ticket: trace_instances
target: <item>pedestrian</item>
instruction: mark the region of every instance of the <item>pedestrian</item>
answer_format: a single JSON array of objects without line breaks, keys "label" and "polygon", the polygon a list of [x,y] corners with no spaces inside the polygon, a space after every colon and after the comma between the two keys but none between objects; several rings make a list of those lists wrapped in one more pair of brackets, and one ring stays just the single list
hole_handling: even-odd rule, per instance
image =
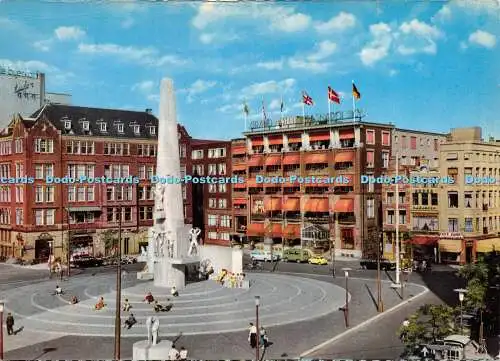
[{"label": "pedestrian", "polygon": [[179,354],[180,360],[184,361],[187,360],[187,356],[188,352],[184,347],[181,347]]},{"label": "pedestrian", "polygon": [[180,355],[178,351],[175,346],[175,344],[172,344],[172,346],[168,354],[169,360],[179,360]]},{"label": "pedestrian", "polygon": [[248,341],[250,345],[252,348],[256,348],[257,346],[257,330],[256,325],[255,327],[253,323],[250,323]]},{"label": "pedestrian", "polygon": [[55,294],[56,295],[62,295],[63,293],[62,288],[58,285],[56,285]]},{"label": "pedestrian", "polygon": [[171,294],[174,298],[175,297],[179,296],[179,294],[175,286],[174,285],[171,289]]},{"label": "pedestrian", "polygon": [[11,313],[8,313],[6,320],[7,334],[10,335],[16,334],[15,333],[13,328],[14,326],[14,318]]},{"label": "pedestrian", "polygon": [[130,304],[128,299],[125,299],[124,302],[122,310],[125,312],[129,312],[130,308],[132,308],[132,306]]},{"label": "pedestrian", "polygon": [[131,313],[128,318],[124,323],[124,328],[130,329],[131,327],[137,323],[137,321],[132,313]]},{"label": "pedestrian", "polygon": [[267,333],[263,326],[261,326],[259,332],[260,340],[260,344],[262,348],[267,348],[268,344],[268,338]]},{"label": "pedestrian", "polygon": [[144,300],[144,302],[148,302],[146,303],[151,304],[154,300],[154,298],[151,292],[148,292],[145,297]]}]

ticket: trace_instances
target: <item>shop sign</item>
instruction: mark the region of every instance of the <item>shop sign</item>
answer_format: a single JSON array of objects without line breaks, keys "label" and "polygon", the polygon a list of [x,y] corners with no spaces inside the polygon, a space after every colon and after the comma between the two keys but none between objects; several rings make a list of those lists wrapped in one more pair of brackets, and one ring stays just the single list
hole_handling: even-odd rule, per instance
[{"label": "shop sign", "polygon": [[463,236],[461,232],[441,232],[440,234],[440,238],[447,239],[463,239]]}]

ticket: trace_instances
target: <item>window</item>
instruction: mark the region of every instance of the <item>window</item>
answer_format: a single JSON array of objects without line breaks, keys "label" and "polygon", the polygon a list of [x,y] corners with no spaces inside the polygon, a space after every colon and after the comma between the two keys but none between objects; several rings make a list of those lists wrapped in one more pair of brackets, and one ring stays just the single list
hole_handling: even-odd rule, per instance
[{"label": "window", "polygon": [[46,212],[45,216],[45,224],[48,225],[54,225],[55,217],[55,210],[53,209],[48,209],[44,211]]},{"label": "window", "polygon": [[139,165],[139,177],[142,181],[142,179],[146,179],[146,167],[145,165],[141,165],[140,167]]},{"label": "window", "polygon": [[35,179],[43,179],[43,165],[41,164],[35,164]]},{"label": "window", "polygon": [[382,158],[383,168],[388,168],[389,166],[389,152],[384,152],[386,151],[382,152]]},{"label": "window", "polygon": [[187,194],[186,185],[182,185],[181,192],[182,190],[182,199],[185,200],[187,199]]},{"label": "window", "polygon": [[217,191],[217,184],[209,184],[209,193],[216,193]]},{"label": "window", "polygon": [[53,153],[53,141],[52,139],[48,139],[36,138],[34,144],[34,149],[35,153]]},{"label": "window", "polygon": [[43,225],[44,223],[44,217],[43,210],[35,210],[35,224],[38,225]]},{"label": "window", "polygon": [[151,179],[153,177],[154,173],[154,166],[148,166],[147,171],[147,179]]},{"label": "window", "polygon": [[428,206],[429,202],[429,194],[427,193],[422,193],[421,197],[422,197],[421,205],[422,204],[424,206]]},{"label": "window", "polygon": [[101,122],[100,125],[100,131],[103,132],[107,132],[107,123]]},{"label": "window", "polygon": [[224,209],[227,208],[227,200],[225,199],[219,199],[219,207],[220,209]]},{"label": "window", "polygon": [[375,213],[374,206],[374,199],[368,199],[367,202],[367,218],[370,219],[374,218]]},{"label": "window", "polygon": [[107,196],[107,200],[109,201],[113,201],[114,199],[114,187],[110,186],[107,187],[107,193],[106,191]]},{"label": "window", "polygon": [[84,131],[88,131],[90,130],[89,126],[89,122],[88,121],[84,121],[83,123],[82,121],[82,127]]},{"label": "window", "polygon": [[43,187],[41,186],[36,186],[35,193],[35,202],[38,203],[42,203],[44,198],[43,189]]},{"label": "window", "polygon": [[45,191],[45,201],[48,202],[54,202],[55,187],[53,186],[46,186]]},{"label": "window", "polygon": [[220,194],[221,193],[225,193],[227,189],[226,187],[228,186],[224,183],[222,183],[218,185],[219,189]]},{"label": "window", "polygon": [[208,217],[208,225],[211,226],[217,226],[217,222],[218,216],[213,214],[209,214]]},{"label": "window", "polygon": [[208,154],[208,158],[220,158],[225,157],[226,153],[226,149],[224,148],[212,148],[214,149],[209,149]]},{"label": "window", "polygon": [[459,232],[458,219],[456,218],[449,218],[448,221],[448,231],[451,232]]},{"label": "window", "polygon": [[199,159],[203,159],[203,150],[193,150],[192,153],[192,159],[196,160]]},{"label": "window", "polygon": [[179,154],[180,152],[180,158],[186,158],[186,145],[184,144],[180,144],[180,149]]},{"label": "window", "polygon": [[414,206],[418,206],[419,204],[419,194],[417,193],[413,193],[412,196],[412,203]]},{"label": "window", "polygon": [[382,145],[385,146],[390,146],[390,132],[382,131]]},{"label": "window", "polygon": [[217,232],[208,232],[208,238],[211,239],[217,239]]},{"label": "window", "polygon": [[199,176],[205,175],[204,174],[204,168],[203,164],[198,164],[200,165],[193,165],[193,175],[195,174]]},{"label": "window", "polygon": [[453,191],[452,192],[448,192],[448,207],[451,208],[458,208],[458,193]]},{"label": "window", "polygon": [[24,193],[24,187],[22,186],[16,186],[16,203],[23,203]]},{"label": "window", "polygon": [[368,192],[373,193],[374,191],[374,183],[370,182],[369,184],[368,182]]},{"label": "window", "polygon": [[410,149],[415,150],[417,149],[417,138],[415,136],[411,136],[410,139]]},{"label": "window", "polygon": [[140,134],[140,126],[138,125],[134,125],[133,128],[134,132],[136,135]]},{"label": "window", "polygon": [[395,224],[395,211],[393,210],[388,210],[387,213],[387,224]]},{"label": "window", "polygon": [[217,206],[217,200],[214,198],[210,198],[209,201],[209,208],[216,208]]},{"label": "window", "polygon": [[403,225],[406,224],[406,210],[399,210],[399,224]]},{"label": "window", "polygon": [[208,167],[208,173],[209,177],[211,175],[216,175],[217,173],[217,165],[215,164],[209,164]]},{"label": "window", "polygon": [[88,188],[87,186],[87,201],[92,201],[96,200],[93,198],[95,197],[94,192],[94,188],[93,186],[89,186]]},{"label": "window", "polygon": [[15,140],[15,153],[23,153],[23,139],[21,138],[19,138]]},{"label": "window", "polygon": [[220,222],[221,227],[225,227],[230,228],[231,226],[231,217],[228,215],[222,215],[221,218],[221,224]]},{"label": "window", "polygon": [[221,175],[226,175],[226,165],[225,163],[221,163],[219,164],[218,165],[218,174]]},{"label": "window", "polygon": [[464,206],[467,208],[471,208],[473,203],[473,201],[472,192],[465,192],[464,197]]},{"label": "window", "polygon": [[367,151],[366,154],[367,156],[366,167],[371,168],[375,167],[374,166],[374,151]]},{"label": "window", "polygon": [[124,131],[124,125],[122,124],[117,124],[117,129],[118,133],[123,133]]},{"label": "window", "polygon": [[406,149],[408,147],[407,142],[407,137],[404,135],[403,134],[401,141],[401,147],[402,149]]},{"label": "window", "polygon": [[375,144],[375,131],[373,130],[366,130],[366,144],[373,145]]},{"label": "window", "polygon": [[446,160],[458,160],[458,153],[448,153],[446,156]]},{"label": "window", "polygon": [[465,232],[473,232],[473,218],[465,218]]},{"label": "window", "polygon": [[183,178],[186,176],[186,167],[185,165],[181,165],[180,168],[180,177]]},{"label": "window", "polygon": [[155,135],[156,133],[156,127],[154,126],[150,126],[149,129],[150,135]]},{"label": "window", "polygon": [[76,200],[76,187],[74,186],[68,186],[68,201],[72,202]]},{"label": "window", "polygon": [[386,203],[390,204],[394,203],[395,199],[394,201],[394,193],[392,192],[387,192],[387,201]]},{"label": "window", "polygon": [[21,208],[17,208],[16,211],[16,225],[22,225],[24,224],[23,213],[23,209]]},{"label": "window", "polygon": [[78,187],[77,190],[77,201],[81,202],[85,201],[85,188],[83,187]]},{"label": "window", "polygon": [[438,204],[438,194],[436,193],[431,193],[431,205],[433,206],[437,206]]},{"label": "window", "polygon": [[399,192],[399,199],[398,201],[401,205],[401,203],[405,203],[406,193],[404,192]]}]

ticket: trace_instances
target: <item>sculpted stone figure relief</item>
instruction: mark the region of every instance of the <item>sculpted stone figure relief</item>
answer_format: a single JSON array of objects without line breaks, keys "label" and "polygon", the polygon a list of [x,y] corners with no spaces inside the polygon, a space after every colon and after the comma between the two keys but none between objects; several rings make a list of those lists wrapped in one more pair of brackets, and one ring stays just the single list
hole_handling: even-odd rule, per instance
[{"label": "sculpted stone figure relief", "polygon": [[189,256],[194,256],[198,254],[198,240],[197,242],[198,237],[201,232],[202,231],[198,228],[194,228],[190,230],[191,240],[190,247],[188,253]]},{"label": "sculpted stone figure relief", "polygon": [[159,319],[155,318],[157,317],[149,316],[146,321],[147,331],[148,343],[154,345],[158,344],[159,332],[159,328],[160,324]]},{"label": "sculpted stone figure relief", "polygon": [[164,194],[165,188],[163,184],[158,183],[155,188],[155,204],[156,210],[163,210],[164,198]]}]

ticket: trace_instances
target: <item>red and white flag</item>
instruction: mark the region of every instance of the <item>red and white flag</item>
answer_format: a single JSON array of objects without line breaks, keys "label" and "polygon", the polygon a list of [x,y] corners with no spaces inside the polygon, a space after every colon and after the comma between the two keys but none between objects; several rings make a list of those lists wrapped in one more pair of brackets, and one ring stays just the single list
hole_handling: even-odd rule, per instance
[{"label": "red and white flag", "polygon": [[303,100],[303,102],[305,105],[312,106],[314,105],[314,102],[312,98],[304,91],[302,94]]},{"label": "red and white flag", "polygon": [[340,97],[338,93],[329,86],[328,87],[328,98],[330,102],[334,102],[338,104],[340,104]]}]

